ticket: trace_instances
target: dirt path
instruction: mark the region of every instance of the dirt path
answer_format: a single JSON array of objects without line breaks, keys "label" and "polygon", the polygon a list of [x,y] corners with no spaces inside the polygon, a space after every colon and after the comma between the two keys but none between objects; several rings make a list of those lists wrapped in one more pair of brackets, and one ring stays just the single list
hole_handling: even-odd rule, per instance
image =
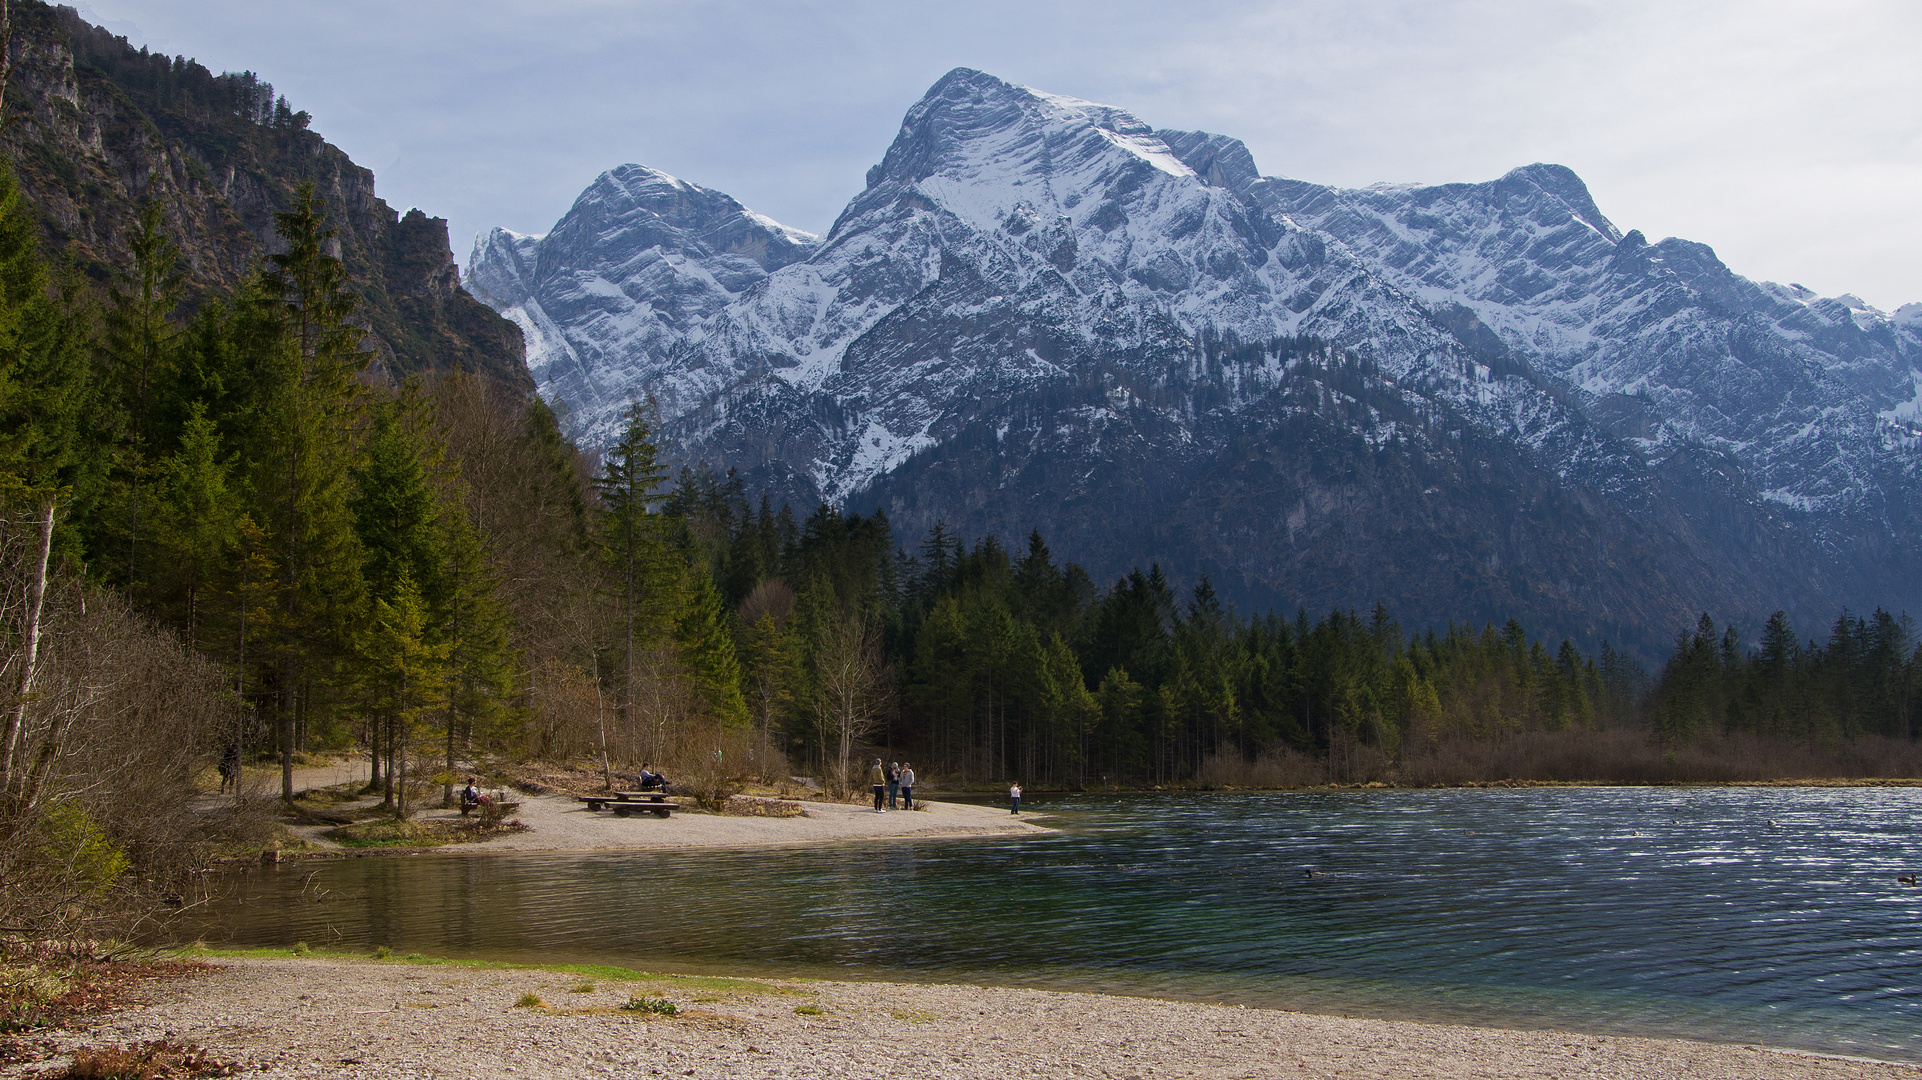
[{"label": "dirt path", "polygon": [[[263,1078],[698,1076],[702,1077],[898,1077],[916,1080],[1006,1080],[1010,1077],[1235,1077],[1454,1078],[1585,1077],[1721,1080],[1918,1077],[1913,1067],[1779,1053],[1746,1046],[1430,1025],[1097,995],[964,986],[770,980],[756,985],[707,980],[584,984],[580,976],[554,972],[417,966],[394,962],[311,960],[223,961],[221,972],[163,986],[152,1004],[109,1017],[91,1033],[63,1037],[65,1048],[168,1037],[207,1046]],[[672,1018],[619,1008],[634,995],[672,1001],[680,1011]],[[545,1006],[514,1007],[522,994],[537,995]]]}]

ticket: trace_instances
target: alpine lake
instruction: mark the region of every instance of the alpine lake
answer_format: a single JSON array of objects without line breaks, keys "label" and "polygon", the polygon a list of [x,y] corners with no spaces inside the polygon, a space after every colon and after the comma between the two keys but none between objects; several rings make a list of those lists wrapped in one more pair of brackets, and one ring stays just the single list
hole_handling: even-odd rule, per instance
[{"label": "alpine lake", "polygon": [[210,945],[318,947],[541,963],[592,962],[654,970],[1008,985],[1193,999],[1336,1014],[1751,1043],[1922,1064],[1922,890],[1896,881],[1922,868],[1922,788],[1581,788],[1030,796],[1023,810],[1057,832],[1008,838],[877,841],[729,850],[372,857],[266,866],[245,873],[199,929]]}]

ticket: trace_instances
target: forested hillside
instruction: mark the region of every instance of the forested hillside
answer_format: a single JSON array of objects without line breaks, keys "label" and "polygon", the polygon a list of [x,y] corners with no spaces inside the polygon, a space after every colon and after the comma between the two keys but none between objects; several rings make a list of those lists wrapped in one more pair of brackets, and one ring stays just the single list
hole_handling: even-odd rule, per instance
[{"label": "forested hillside", "polygon": [[158,204],[182,255],[183,298],[189,307],[234,292],[268,250],[277,250],[275,214],[290,209],[299,185],[312,183],[336,231],[332,250],[353,276],[361,303],[352,320],[366,331],[375,370],[398,376],[425,370],[471,370],[530,389],[519,330],[461,290],[444,221],[415,209],[399,215],[374,193],[374,176],[309,127],[310,118],[252,72],[216,74],[191,59],[151,53],[82,20],[72,8],[18,0],[11,4],[12,40],[5,127],[0,129],[0,147],[10,155],[25,198],[36,209],[47,251],[69,261],[94,287],[105,287],[130,256],[126,241],[143,206]]}]

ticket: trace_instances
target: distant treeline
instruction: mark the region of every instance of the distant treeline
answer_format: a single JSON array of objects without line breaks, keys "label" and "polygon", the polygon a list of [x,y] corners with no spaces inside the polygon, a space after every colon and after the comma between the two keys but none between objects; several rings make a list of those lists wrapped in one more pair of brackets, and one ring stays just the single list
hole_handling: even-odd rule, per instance
[{"label": "distant treeline", "polygon": [[[273,86],[250,71],[215,74],[195,60],[132,48],[125,39],[86,22],[72,8],[55,8],[52,14],[73,44],[76,65],[95,69],[121,85],[140,93],[149,107],[190,116],[203,122],[230,118],[239,123],[278,128],[305,129],[311,121],[309,112],[293,110],[284,95],[277,95]],[[22,15],[38,15],[30,9]]]},{"label": "distant treeline", "polygon": [[[1840,617],[1828,645],[1798,644],[1779,613],[1753,652],[1709,622],[1681,639],[1656,679],[1605,643],[1591,656],[1566,639],[1551,648],[1517,624],[1404,631],[1387,612],[1240,616],[1223,609],[1206,578],[1179,597],[1156,567],[1098,588],[1078,566],[1057,564],[1038,532],[1019,556],[987,537],[967,548],[938,526],[911,554],[899,548],[884,516],[841,516],[822,506],[797,529],[784,513],[751,512],[739,481],[685,473],[662,509],[731,603],[766,608],[766,590],[787,597],[803,617],[768,627],[809,639],[809,622],[853,612],[874,623],[895,696],[873,739],[958,781],[991,782],[1017,777],[1041,784],[1190,783],[1224,755],[1251,760],[1281,751],[1329,760],[1364,749],[1392,764],[1405,748],[1522,733],[1634,728],[1670,748],[1709,734],[1747,733],[1823,747],[1869,734],[1915,740],[1922,692],[1922,656],[1910,622],[1879,611],[1870,619]],[[809,757],[822,753],[816,727],[803,722],[806,696],[783,695],[770,721]],[[743,666],[750,683],[784,678],[749,656]],[[1336,760],[1329,776],[1350,773]]]},{"label": "distant treeline", "polygon": [[1703,732],[1741,732],[1816,746],[1874,736],[1912,740],[1922,737],[1922,656],[1912,619],[1878,609],[1866,618],[1842,612],[1831,626],[1827,642],[1799,641],[1785,614],[1778,612],[1767,622],[1755,647],[1744,646],[1733,624],[1720,631],[1705,613],[1693,633],[1681,633],[1644,711],[1653,735],[1665,743],[1686,743]]}]

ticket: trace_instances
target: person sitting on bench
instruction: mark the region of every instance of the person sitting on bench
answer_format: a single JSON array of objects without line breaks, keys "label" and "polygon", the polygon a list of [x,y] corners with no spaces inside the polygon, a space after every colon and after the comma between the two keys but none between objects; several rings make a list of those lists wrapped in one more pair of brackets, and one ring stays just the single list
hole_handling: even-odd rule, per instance
[{"label": "person sitting on bench", "polygon": [[643,763],[639,775],[640,782],[638,790],[643,791],[658,790],[665,793],[667,786],[667,781],[664,775],[651,771],[651,765]]}]

